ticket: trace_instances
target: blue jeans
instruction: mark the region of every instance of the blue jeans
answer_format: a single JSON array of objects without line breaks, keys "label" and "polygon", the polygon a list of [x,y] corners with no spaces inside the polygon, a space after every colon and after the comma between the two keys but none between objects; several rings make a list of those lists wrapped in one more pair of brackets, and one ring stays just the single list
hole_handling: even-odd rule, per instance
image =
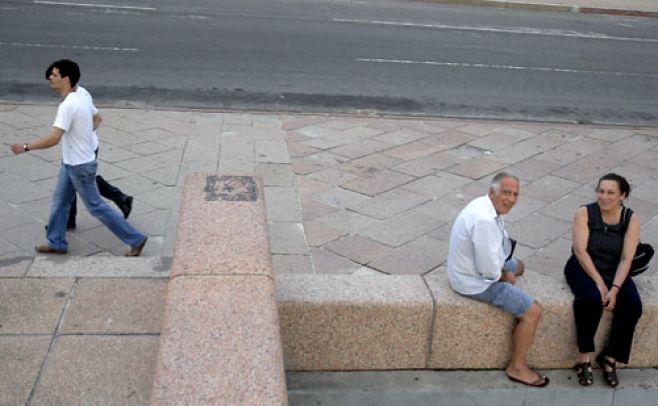
[{"label": "blue jeans", "polygon": [[66,240],[66,226],[70,208],[75,198],[77,192],[89,212],[106,226],[123,242],[131,247],[135,247],[145,241],[146,235],[133,227],[124,219],[122,214],[112,208],[101,198],[96,181],[97,164],[95,160],[88,163],[77,165],[67,165],[62,163],[56,187],[53,196],[47,233],[46,237],[50,246],[58,250],[68,251],[68,244]]}]

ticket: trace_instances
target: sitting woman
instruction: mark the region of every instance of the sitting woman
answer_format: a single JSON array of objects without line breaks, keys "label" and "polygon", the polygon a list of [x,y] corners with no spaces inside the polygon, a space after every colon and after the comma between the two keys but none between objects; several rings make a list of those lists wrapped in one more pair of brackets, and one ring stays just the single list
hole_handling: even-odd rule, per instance
[{"label": "sitting woman", "polygon": [[586,387],[593,383],[591,355],[595,350],[594,338],[604,309],[612,310],[613,320],[606,347],[596,357],[597,364],[602,368],[605,381],[611,387],[616,387],[619,383],[616,371],[616,362],[628,363],[635,327],[642,313],[642,303],[634,282],[628,276],[631,264],[640,236],[640,217],[622,204],[630,193],[630,186],[624,177],[611,173],[600,178],[596,190],[596,202],[580,207],[576,212],[573,228],[573,255],[569,258],[564,271],[568,283],[575,296],[573,307],[576,325],[580,359],[574,368],[578,371],[578,382]]}]

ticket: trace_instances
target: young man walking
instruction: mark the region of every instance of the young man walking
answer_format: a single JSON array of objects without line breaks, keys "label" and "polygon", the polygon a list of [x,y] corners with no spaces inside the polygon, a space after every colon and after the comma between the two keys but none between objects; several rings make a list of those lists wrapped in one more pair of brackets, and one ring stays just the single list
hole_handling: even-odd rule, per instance
[{"label": "young man walking", "polygon": [[53,128],[49,134],[33,142],[12,145],[11,149],[16,154],[28,152],[32,150],[49,148],[62,142],[62,164],[53,197],[46,237],[48,244],[36,246],[35,250],[40,253],[57,254],[64,254],[68,252],[68,244],[66,240],[66,228],[70,208],[77,192],[90,213],[109,228],[111,232],[130,247],[125,256],[139,256],[147,240],[147,236],[130,225],[119,212],[113,209],[101,198],[96,181],[96,152],[98,141],[95,130],[101,122],[101,117],[87,92],[78,88],[77,84],[80,77],[79,66],[73,61],[64,59],[55,62],[48,68],[50,87],[63,98],[58,108]]}]

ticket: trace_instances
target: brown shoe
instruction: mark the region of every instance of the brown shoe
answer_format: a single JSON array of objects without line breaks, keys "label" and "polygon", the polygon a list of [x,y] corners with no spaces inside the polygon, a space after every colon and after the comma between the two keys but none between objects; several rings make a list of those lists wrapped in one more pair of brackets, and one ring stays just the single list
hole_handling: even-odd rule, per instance
[{"label": "brown shoe", "polygon": [[67,251],[63,250],[59,250],[52,247],[47,244],[42,244],[44,245],[35,246],[35,251],[39,253],[48,254],[61,254],[59,255],[67,254]]},{"label": "brown shoe", "polygon": [[126,252],[125,256],[130,257],[136,257],[140,255],[148,239],[148,237],[146,237],[142,243],[136,246],[132,247],[131,248],[128,252]]}]

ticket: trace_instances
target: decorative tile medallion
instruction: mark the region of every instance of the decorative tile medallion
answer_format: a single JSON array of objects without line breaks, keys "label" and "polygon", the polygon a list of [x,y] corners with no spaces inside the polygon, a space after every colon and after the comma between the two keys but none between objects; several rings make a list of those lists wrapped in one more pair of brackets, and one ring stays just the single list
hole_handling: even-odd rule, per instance
[{"label": "decorative tile medallion", "polygon": [[216,176],[208,176],[205,189],[207,201],[258,201],[258,196],[257,185],[254,177],[248,176]]}]

